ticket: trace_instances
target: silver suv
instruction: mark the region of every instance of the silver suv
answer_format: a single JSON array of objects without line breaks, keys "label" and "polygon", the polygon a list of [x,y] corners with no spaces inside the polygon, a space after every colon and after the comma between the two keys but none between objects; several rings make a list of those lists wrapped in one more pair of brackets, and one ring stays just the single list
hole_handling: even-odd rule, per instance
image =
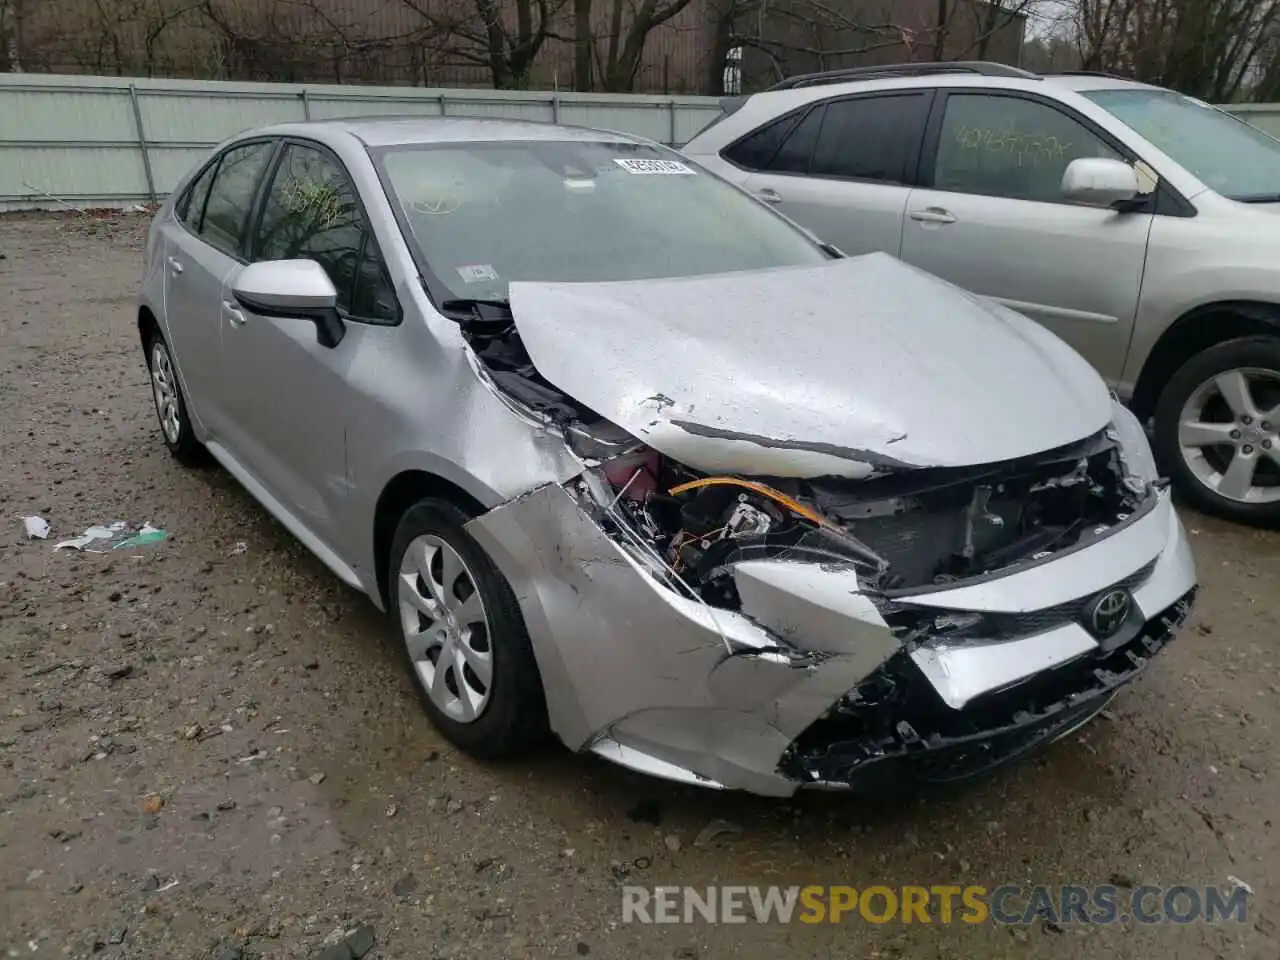
[{"label": "silver suv", "polygon": [[688,155],[770,204],[851,256],[880,250],[1015,309],[1044,324],[1083,354],[1152,430],[1161,467],[1186,499],[1205,511],[1254,525],[1280,525],[1280,142],[1222,110],[1166,89],[1092,73],[1042,76],[995,64],[962,63],[863,69],[793,78],[761,94],[725,101],[725,114],[683,148]]}]

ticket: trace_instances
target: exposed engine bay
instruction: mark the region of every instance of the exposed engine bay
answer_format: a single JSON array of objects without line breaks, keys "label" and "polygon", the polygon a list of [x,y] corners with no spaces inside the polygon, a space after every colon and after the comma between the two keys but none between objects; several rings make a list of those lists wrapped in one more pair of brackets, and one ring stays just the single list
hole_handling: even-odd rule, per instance
[{"label": "exposed engine bay", "polygon": [[562,432],[570,446],[593,467],[584,474],[577,490],[580,504],[595,514],[608,533],[659,578],[717,608],[739,608],[731,567],[742,560],[771,559],[855,567],[866,590],[892,598],[895,592],[953,584],[1044,559],[1107,535],[1143,509],[1152,489],[1128,470],[1117,438],[1107,430],[1064,448],[1013,461],[969,467],[881,470],[867,479],[825,478],[805,479],[701,474],[650,448],[602,418],[543,378],[529,359],[506,304],[461,301],[452,310],[490,381],[518,411]]}]

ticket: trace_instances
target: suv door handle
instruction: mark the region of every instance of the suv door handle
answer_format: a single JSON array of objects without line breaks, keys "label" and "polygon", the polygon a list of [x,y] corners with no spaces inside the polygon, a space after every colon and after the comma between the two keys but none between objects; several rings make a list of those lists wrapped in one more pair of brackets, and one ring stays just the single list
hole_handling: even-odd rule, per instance
[{"label": "suv door handle", "polygon": [[183,264],[175,257],[171,256],[167,258],[167,263],[174,274],[181,274],[183,271]]},{"label": "suv door handle", "polygon": [[761,200],[771,204],[776,204],[782,202],[782,197],[777,191],[770,188],[762,188],[757,195]]},{"label": "suv door handle", "polygon": [[943,225],[956,222],[956,218],[945,209],[937,207],[931,207],[921,210],[912,211],[909,215],[911,219],[923,223]]}]

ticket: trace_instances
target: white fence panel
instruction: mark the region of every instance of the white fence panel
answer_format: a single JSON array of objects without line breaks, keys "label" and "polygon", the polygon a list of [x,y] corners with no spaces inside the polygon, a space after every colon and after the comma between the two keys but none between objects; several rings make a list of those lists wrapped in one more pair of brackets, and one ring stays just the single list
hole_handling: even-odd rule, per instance
[{"label": "white fence panel", "polygon": [[236,132],[271,122],[364,116],[469,116],[566,123],[619,130],[677,145],[687,141],[720,113],[715,98],[561,93],[544,91],[443,90],[416,88],[237,83],[19,74],[0,74],[0,210],[62,206],[120,206],[162,198],[213,145]]},{"label": "white fence panel", "polygon": [[[368,116],[471,116],[555,122],[625,131],[676,146],[688,141],[720,113],[716,98],[511,91],[244,83],[18,74],[0,74],[0,210],[61,206],[119,206],[162,198],[215,143],[241,130],[276,121]],[[1229,108],[1271,135],[1280,136],[1280,104],[1248,104]]]}]

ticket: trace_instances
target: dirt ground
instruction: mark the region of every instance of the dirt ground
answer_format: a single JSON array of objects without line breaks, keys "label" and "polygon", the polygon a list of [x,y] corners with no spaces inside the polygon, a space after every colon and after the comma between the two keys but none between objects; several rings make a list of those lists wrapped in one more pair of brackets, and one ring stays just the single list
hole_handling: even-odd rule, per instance
[{"label": "dirt ground", "polygon": [[[555,747],[516,765],[484,766],[452,751],[423,717],[372,604],[341,585],[220,469],[184,470],[168,457],[158,433],[132,313],[146,224],[137,217],[107,223],[73,215],[0,218],[0,946],[10,957],[303,958],[363,955],[416,960],[451,957],[786,958],[977,957],[1266,958],[1280,954],[1280,750],[1280,538],[1186,514],[1204,587],[1192,625],[1101,718],[1036,759],[958,794],[890,807],[821,794],[780,802],[656,783]],[[1227,887],[1240,880],[1251,889],[1245,922],[1140,925],[902,923],[641,925],[622,923],[621,885],[796,884],[1153,884]],[[171,536],[150,551],[53,552],[55,542],[112,520],[155,524]],[[39,513],[54,525],[49,541],[25,539],[21,517]],[[737,828],[701,845],[696,838],[717,817]]]}]

